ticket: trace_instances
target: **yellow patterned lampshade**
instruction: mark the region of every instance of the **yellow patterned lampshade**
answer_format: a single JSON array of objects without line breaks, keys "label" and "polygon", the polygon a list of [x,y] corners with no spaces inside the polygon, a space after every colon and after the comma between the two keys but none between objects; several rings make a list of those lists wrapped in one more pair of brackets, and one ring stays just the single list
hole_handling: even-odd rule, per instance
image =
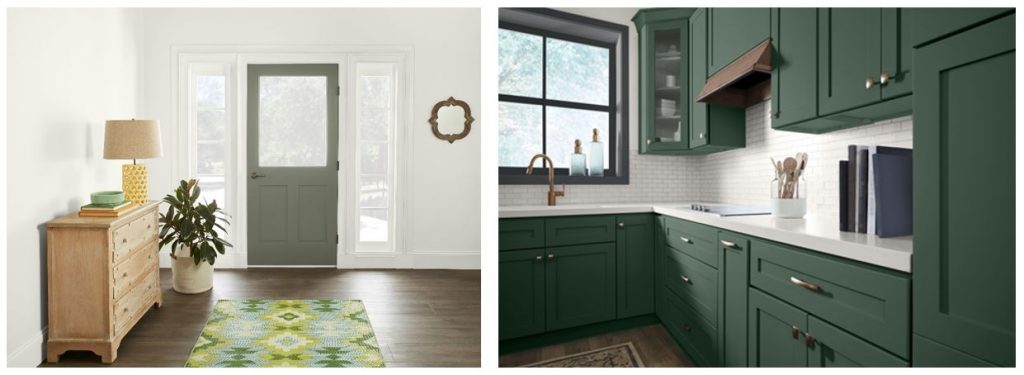
[{"label": "yellow patterned lampshade", "polygon": [[143,159],[154,158],[162,156],[159,126],[158,122],[154,120],[107,120],[105,128],[104,151],[104,159],[131,159],[134,163],[122,165],[122,186],[126,199],[137,203],[146,201],[148,197],[148,173],[145,165],[135,163],[135,159]]}]

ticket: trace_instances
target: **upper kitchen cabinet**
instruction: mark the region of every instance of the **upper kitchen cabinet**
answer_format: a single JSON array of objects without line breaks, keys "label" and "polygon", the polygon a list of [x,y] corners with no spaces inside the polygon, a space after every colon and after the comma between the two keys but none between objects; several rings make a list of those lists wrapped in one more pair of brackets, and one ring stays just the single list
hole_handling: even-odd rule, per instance
[{"label": "upper kitchen cabinet", "polygon": [[708,55],[707,68],[709,74],[715,73],[761,42],[768,38],[770,33],[770,8],[707,8],[708,36]]},{"label": "upper kitchen cabinet", "polygon": [[689,58],[687,18],[693,10],[679,9],[653,9],[639,11],[633,19],[639,34],[640,74],[640,89],[639,93],[640,113],[640,126],[639,149],[641,154],[651,154],[685,152],[689,147],[688,140],[689,102],[687,77]]},{"label": "upper kitchen cabinet", "polygon": [[821,8],[817,9],[774,9],[772,13],[772,41],[774,49],[772,73],[772,125],[774,129],[811,133],[822,133],[871,123],[911,113],[911,46],[907,11],[895,8]]},{"label": "upper kitchen cabinet", "polygon": [[914,52],[914,109],[913,207],[914,213],[913,300],[914,366],[978,365],[983,362],[1001,366],[1015,366],[1015,241],[1014,218],[1015,185],[1014,181],[1015,125],[1015,14],[1010,14],[918,48]]},{"label": "upper kitchen cabinet", "polygon": [[689,20],[690,38],[690,126],[689,143],[690,149],[698,153],[708,153],[745,147],[745,109],[701,102],[695,100],[704,89],[710,74],[709,62],[712,49],[711,42],[710,9],[702,8],[695,11]]},{"label": "upper kitchen cabinet", "polygon": [[905,27],[908,41],[913,48],[935,40],[1006,14],[1014,10],[1007,8],[906,8],[901,10],[906,16],[905,20],[910,24]]}]

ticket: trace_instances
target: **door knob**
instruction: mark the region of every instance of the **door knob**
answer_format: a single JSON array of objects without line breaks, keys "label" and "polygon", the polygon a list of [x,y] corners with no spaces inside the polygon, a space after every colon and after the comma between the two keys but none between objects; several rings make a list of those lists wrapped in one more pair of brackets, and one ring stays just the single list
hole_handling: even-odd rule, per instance
[{"label": "door knob", "polygon": [[257,172],[252,172],[249,177],[252,179],[258,179],[256,178],[266,177],[266,175],[255,173]]}]

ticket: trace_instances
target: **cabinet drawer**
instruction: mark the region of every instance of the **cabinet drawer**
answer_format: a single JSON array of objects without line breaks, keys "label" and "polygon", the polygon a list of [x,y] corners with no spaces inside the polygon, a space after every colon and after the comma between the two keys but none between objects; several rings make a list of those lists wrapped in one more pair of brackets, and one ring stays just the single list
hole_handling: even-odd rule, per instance
[{"label": "cabinet drawer", "polygon": [[544,247],[544,219],[504,219],[499,222],[499,251],[536,248]]},{"label": "cabinet drawer", "polygon": [[674,248],[667,247],[665,261],[667,269],[663,282],[666,287],[675,293],[683,302],[688,304],[713,325],[717,326],[717,307],[718,271]]},{"label": "cabinet drawer", "polygon": [[603,215],[601,216],[581,216],[550,218],[545,220],[545,243],[547,247],[606,242],[612,242],[616,240],[615,219],[614,215]]},{"label": "cabinet drawer", "polygon": [[113,230],[113,253],[112,262],[116,264],[127,259],[131,252],[153,239],[157,237],[157,219],[156,212],[152,211],[120,227]]},{"label": "cabinet drawer", "polygon": [[670,217],[665,217],[666,237],[666,243],[670,246],[683,252],[715,268],[718,267],[717,229],[707,226],[686,221]]},{"label": "cabinet drawer", "polygon": [[892,271],[849,263],[836,258],[816,254],[812,252],[754,239],[751,243],[751,256],[750,279],[752,285],[871,342],[904,358],[909,357],[909,308],[910,280],[905,276]]},{"label": "cabinet drawer", "polygon": [[701,318],[697,312],[692,309],[671,292],[665,293],[665,316],[669,318],[663,322],[669,332],[692,359],[700,366],[716,366],[716,340],[717,332],[715,328]]},{"label": "cabinet drawer", "polygon": [[138,314],[142,307],[146,306],[155,293],[159,292],[159,288],[157,284],[158,278],[152,274],[157,271],[152,268],[148,268],[146,274],[138,284],[130,289],[123,297],[115,301],[113,315],[114,315],[115,329],[114,334],[117,335],[124,331],[137,313]]},{"label": "cabinet drawer", "polygon": [[157,241],[150,241],[147,245],[140,248],[139,251],[132,252],[127,261],[119,263],[113,267],[112,272],[114,298],[118,299],[125,295],[133,286],[144,282],[146,280],[140,279],[145,275],[151,275],[151,268],[156,267],[158,260]]}]

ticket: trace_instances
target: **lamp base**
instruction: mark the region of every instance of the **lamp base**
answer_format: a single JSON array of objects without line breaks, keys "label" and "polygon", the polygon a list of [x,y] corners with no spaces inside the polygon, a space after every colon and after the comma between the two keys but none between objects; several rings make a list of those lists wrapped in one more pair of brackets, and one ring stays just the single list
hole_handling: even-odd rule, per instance
[{"label": "lamp base", "polygon": [[142,164],[126,164],[122,166],[122,187],[125,199],[135,203],[140,203],[145,202],[148,198],[148,171],[146,165]]}]

